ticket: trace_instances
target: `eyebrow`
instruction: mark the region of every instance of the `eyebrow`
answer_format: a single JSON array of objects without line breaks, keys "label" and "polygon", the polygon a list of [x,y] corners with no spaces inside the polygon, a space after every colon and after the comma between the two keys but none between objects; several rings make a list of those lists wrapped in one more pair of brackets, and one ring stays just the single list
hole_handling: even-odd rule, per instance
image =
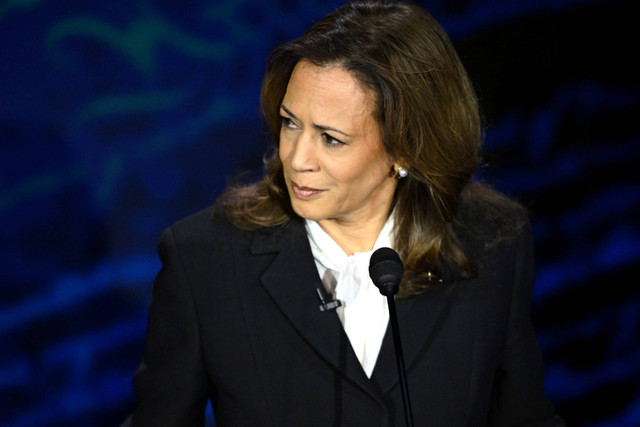
[{"label": "eyebrow", "polygon": [[[316,124],[314,122],[313,126],[317,129],[324,131],[328,130],[336,132],[348,137],[350,136],[350,135],[336,128],[324,125]],[[281,104],[280,107],[282,109],[290,116],[294,119],[296,120],[300,120],[297,116],[290,111],[287,107]]]}]

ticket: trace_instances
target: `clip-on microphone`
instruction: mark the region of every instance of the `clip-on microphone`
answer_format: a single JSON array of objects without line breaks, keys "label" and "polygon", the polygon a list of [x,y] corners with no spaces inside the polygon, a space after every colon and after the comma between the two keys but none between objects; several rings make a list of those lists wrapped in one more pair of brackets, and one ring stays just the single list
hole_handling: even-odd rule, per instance
[{"label": "clip-on microphone", "polygon": [[323,312],[326,311],[330,311],[335,309],[340,306],[341,306],[341,301],[339,300],[333,300],[327,301],[321,289],[317,287],[316,291],[321,304],[319,306],[319,310]]},{"label": "clip-on microphone", "polygon": [[404,270],[402,262],[398,254],[392,248],[384,247],[375,251],[370,258],[369,272],[371,279],[382,295],[386,296],[389,310],[390,320],[392,328],[397,365],[401,385],[405,416],[408,427],[413,427],[413,423],[408,390],[400,336],[395,305],[394,295],[399,291],[399,286],[402,279]]}]

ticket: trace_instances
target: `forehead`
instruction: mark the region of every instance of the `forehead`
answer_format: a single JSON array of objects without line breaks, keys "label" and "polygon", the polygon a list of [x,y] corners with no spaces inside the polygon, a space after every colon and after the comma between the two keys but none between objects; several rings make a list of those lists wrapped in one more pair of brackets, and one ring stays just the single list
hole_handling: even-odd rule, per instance
[{"label": "forehead", "polygon": [[313,110],[319,114],[346,114],[350,116],[370,115],[373,110],[373,97],[371,91],[363,87],[354,75],[338,65],[328,65],[318,66],[303,60],[296,64],[290,78],[284,98],[282,103],[289,108],[305,108]]}]

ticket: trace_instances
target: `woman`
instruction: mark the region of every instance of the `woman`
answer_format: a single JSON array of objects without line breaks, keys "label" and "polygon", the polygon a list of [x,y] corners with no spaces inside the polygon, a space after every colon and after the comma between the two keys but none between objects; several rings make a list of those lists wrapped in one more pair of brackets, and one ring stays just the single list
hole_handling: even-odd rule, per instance
[{"label": "woman", "polygon": [[[367,276],[370,253],[382,245],[395,248],[404,260],[405,275],[396,301],[415,425],[423,426],[502,425],[563,425],[544,396],[542,364],[528,310],[533,278],[531,234],[524,211],[506,198],[471,179],[480,162],[481,130],[477,101],[470,82],[446,34],[426,11],[408,3],[364,1],[350,2],[321,20],[300,38],[275,49],[269,59],[261,95],[262,110],[274,139],[274,151],[267,161],[264,179],[257,183],[228,189],[214,207],[181,221],[164,232],[158,249],[164,265],[154,285],[144,359],[133,381],[139,404],[133,416],[133,425],[202,425],[206,401],[211,398],[218,426],[270,425],[397,426],[405,422],[386,303]],[[318,297],[342,303],[337,309],[321,303]]]}]

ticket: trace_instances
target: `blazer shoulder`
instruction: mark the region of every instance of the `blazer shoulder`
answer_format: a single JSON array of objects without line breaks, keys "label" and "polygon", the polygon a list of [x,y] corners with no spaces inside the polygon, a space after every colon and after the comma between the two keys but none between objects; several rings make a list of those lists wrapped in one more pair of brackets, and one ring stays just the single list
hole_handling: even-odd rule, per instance
[{"label": "blazer shoulder", "polygon": [[214,204],[213,206],[206,208],[177,221],[164,232],[171,234],[178,247],[187,248],[197,248],[202,249],[208,246],[215,246],[219,250],[228,251],[231,241],[238,243],[243,247],[250,248],[251,253],[266,253],[280,250],[282,246],[299,236],[300,232],[304,232],[303,222],[292,219],[281,225],[270,227],[259,228],[255,230],[244,230],[231,223],[220,205]]},{"label": "blazer shoulder", "polygon": [[173,234],[175,239],[180,241],[189,240],[199,240],[209,238],[221,237],[236,230],[234,226],[230,224],[223,212],[214,205],[200,210],[175,222],[169,228]]},{"label": "blazer shoulder", "polygon": [[233,237],[234,230],[223,215],[216,212],[213,207],[208,207],[183,218],[164,229],[159,241],[158,249],[161,253],[169,248],[175,248],[185,263],[189,263],[191,259],[204,257],[213,254],[220,256],[224,255],[223,247],[229,247],[228,243]]}]

